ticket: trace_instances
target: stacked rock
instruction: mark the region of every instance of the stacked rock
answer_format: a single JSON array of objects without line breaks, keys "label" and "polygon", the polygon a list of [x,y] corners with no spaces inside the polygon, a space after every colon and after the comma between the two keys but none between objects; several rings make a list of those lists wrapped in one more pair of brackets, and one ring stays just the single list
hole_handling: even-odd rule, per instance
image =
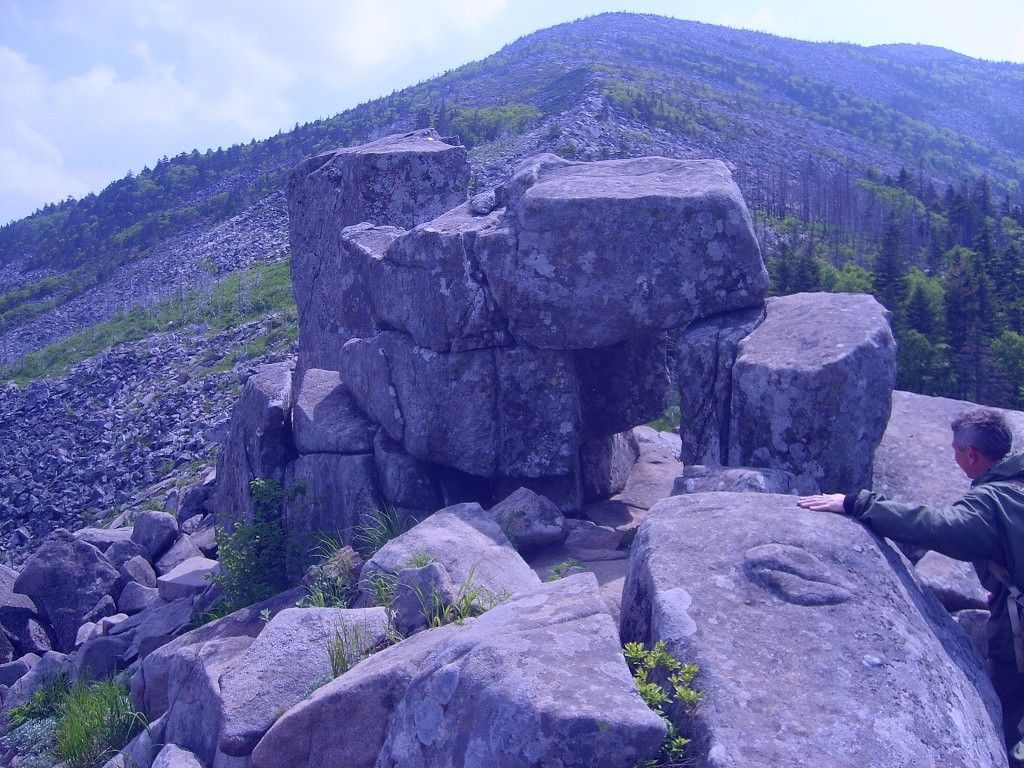
[{"label": "stacked rock", "polygon": [[[565,512],[581,508],[583,487],[614,494],[623,474],[611,454],[631,446],[617,435],[662,414],[669,394],[668,333],[699,318],[763,303],[768,282],[750,219],[738,189],[722,162],[651,158],[574,164],[547,154],[527,162],[502,186],[467,200],[468,167],[465,150],[426,130],[311,159],[296,169],[289,185],[294,277],[299,316],[300,341],[291,420],[291,463],[264,445],[280,421],[265,405],[288,399],[269,371],[262,386],[279,392],[241,398],[260,403],[261,418],[236,414],[229,443],[224,460],[243,453],[250,458],[240,473],[222,465],[220,477],[244,475],[256,458],[275,457],[269,476],[302,479],[307,491],[289,526],[309,531],[329,529],[347,540],[363,509],[382,503],[429,513],[443,504],[471,500],[488,504],[522,486],[549,496]],[[231,519],[252,509],[241,484],[228,483],[216,505]]]}]

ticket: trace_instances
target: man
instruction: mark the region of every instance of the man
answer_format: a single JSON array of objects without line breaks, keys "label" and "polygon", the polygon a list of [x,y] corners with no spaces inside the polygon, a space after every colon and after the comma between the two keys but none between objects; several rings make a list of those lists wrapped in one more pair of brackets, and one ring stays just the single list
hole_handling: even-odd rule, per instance
[{"label": "man", "polygon": [[[862,521],[878,534],[906,544],[934,550],[958,560],[973,561],[982,584],[992,593],[987,631],[990,674],[1003,709],[1003,729],[1009,752],[1018,739],[1018,725],[1024,712],[1024,635],[1017,633],[1018,652],[1012,625],[1018,618],[1009,614],[1016,607],[1010,593],[1024,587],[1024,455],[1008,456],[1013,436],[1001,413],[990,408],[969,411],[952,422],[952,446],[956,463],[972,482],[970,491],[948,510],[893,502],[865,489],[855,494],[830,494],[802,497],[797,502],[805,509],[845,514]],[[1011,758],[1011,765],[1023,765],[1024,741]]]}]

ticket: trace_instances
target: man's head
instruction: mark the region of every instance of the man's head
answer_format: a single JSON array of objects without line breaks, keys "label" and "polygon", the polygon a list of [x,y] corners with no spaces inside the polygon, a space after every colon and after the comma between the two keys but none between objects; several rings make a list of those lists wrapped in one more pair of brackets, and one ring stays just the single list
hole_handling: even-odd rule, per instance
[{"label": "man's head", "polygon": [[976,479],[992,466],[1002,460],[1010,450],[1012,443],[1012,433],[1002,413],[994,409],[980,408],[964,413],[952,422],[951,427],[953,434],[952,444],[957,464],[971,480]]}]

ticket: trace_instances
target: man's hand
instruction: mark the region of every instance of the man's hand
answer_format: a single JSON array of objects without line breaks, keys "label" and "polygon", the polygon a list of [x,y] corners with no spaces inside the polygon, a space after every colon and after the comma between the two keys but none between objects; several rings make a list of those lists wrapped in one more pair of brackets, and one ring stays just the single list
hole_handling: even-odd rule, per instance
[{"label": "man's hand", "polygon": [[819,495],[800,497],[797,503],[802,508],[811,510],[838,513],[843,513],[844,494],[823,494]]}]

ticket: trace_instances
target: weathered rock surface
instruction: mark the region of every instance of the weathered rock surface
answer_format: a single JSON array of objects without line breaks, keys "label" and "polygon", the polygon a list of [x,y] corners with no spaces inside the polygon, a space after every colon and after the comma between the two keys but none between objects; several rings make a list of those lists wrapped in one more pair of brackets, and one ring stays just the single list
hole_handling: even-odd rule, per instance
[{"label": "weathered rock surface", "polygon": [[442,617],[459,599],[459,590],[453,583],[446,569],[434,561],[421,566],[405,568],[398,572],[394,589],[393,622],[395,629],[402,635],[407,637],[429,626],[433,619]]},{"label": "weathered rock surface", "polygon": [[390,438],[384,430],[378,430],[373,445],[377,475],[382,494],[387,503],[397,507],[431,512],[444,505],[435,467],[411,456],[395,441]]},{"label": "weathered rock surface", "polygon": [[698,317],[759,303],[767,293],[767,279],[749,214],[726,166],[718,161],[681,161],[655,157],[588,163],[572,163],[541,157],[524,164],[502,192],[507,201],[509,227],[514,233],[515,249],[489,247],[496,238],[487,238],[479,260],[498,306],[508,319],[512,336],[534,347],[592,348],[609,346],[635,336],[685,325]]},{"label": "weathered rock surface", "polygon": [[317,546],[317,534],[327,534],[346,544],[352,544],[357,527],[365,521],[371,511],[382,507],[383,503],[376,478],[373,455],[306,454],[300,457],[290,464],[285,476],[285,486],[304,490],[287,503],[285,509],[285,525],[292,544],[288,554],[290,571],[299,575],[312,561],[311,550]]},{"label": "weathered rock surface", "polygon": [[369,658],[289,711],[274,725],[253,752],[253,764],[259,768],[281,765],[302,766],[513,766],[543,765],[629,767],[657,752],[665,727],[639,698],[622,657],[616,630],[604,607],[592,575],[583,575],[536,587],[461,627],[451,625],[425,631]]},{"label": "weathered rock surface", "polygon": [[460,587],[468,583],[495,599],[514,595],[537,586],[539,579],[513,547],[499,525],[476,503],[466,503],[442,509],[386,544],[365,563],[360,580],[361,605],[372,605],[374,597],[369,583],[377,574],[395,576],[420,556],[426,554],[447,571],[453,583]]},{"label": "weathered rock surface", "polygon": [[418,131],[399,136],[391,136],[357,147],[338,150],[306,160],[291,173],[288,190],[293,279],[300,318],[300,370],[312,367],[336,370],[335,350],[350,337],[367,335],[375,330],[365,276],[370,262],[402,231],[435,217],[465,201],[469,178],[465,147],[449,144],[434,132]]},{"label": "weathered rock surface", "polygon": [[639,445],[633,432],[628,431],[608,436],[591,438],[582,445],[580,451],[580,465],[581,491],[585,502],[609,497],[623,490],[633,466],[639,456]]},{"label": "weathered rock surface", "polygon": [[130,615],[138,613],[153,604],[160,598],[159,591],[156,587],[148,587],[136,582],[129,582],[122,591],[117,602],[118,610]]},{"label": "weathered rock surface", "polygon": [[810,761],[834,766],[899,765],[988,766],[1004,761],[995,698],[979,657],[942,608],[920,588],[897,553],[848,518],[799,510],[790,496],[714,493],[675,497],[659,504],[644,521],[632,546],[622,606],[621,630],[624,640],[665,641],[676,657],[699,665],[703,701],[694,718],[702,766],[805,766]]},{"label": "weathered rock surface", "polygon": [[282,481],[286,465],[294,453],[290,432],[290,418],[292,379],[291,366],[286,362],[261,367],[257,373],[248,379],[232,412],[230,432],[226,443],[218,458],[216,490],[212,501],[220,525],[229,529],[239,520],[252,520],[255,509],[250,490],[251,480],[258,478]]},{"label": "weathered rock surface", "polygon": [[914,568],[923,586],[930,590],[944,607],[951,613],[967,609],[987,609],[987,592],[979,581],[977,573],[970,563],[955,560],[937,552],[928,552],[915,564]]},{"label": "weathered rock surface", "polygon": [[161,600],[151,603],[147,610],[134,615],[112,627],[107,634],[114,635],[124,635],[130,639],[130,644],[124,655],[125,660],[130,662],[138,658],[143,658],[181,633],[192,619],[192,597],[185,597],[168,602]]},{"label": "weathered rock surface", "polygon": [[166,512],[148,510],[141,513],[137,519],[132,529],[131,540],[142,548],[150,562],[155,563],[173,544],[178,533],[178,523],[174,516]]},{"label": "weathered rock surface", "polygon": [[171,546],[154,564],[155,571],[159,575],[165,575],[186,560],[194,557],[203,556],[203,552],[195,545],[189,535],[184,533],[179,535]]},{"label": "weathered rock surface", "polygon": [[22,677],[40,661],[40,657],[30,652],[15,660],[0,664],[0,685],[11,686]]},{"label": "weathered rock surface", "polygon": [[708,318],[693,324],[680,334],[674,345],[676,356],[676,379],[679,389],[681,453],[679,458],[687,464],[722,465],[728,460],[730,408],[732,393],[732,372],[740,341],[751,333],[764,316],[764,307],[753,307]]},{"label": "weathered rock surface", "polygon": [[158,753],[152,764],[152,768],[205,768],[195,755],[187,750],[182,749],[174,744],[167,744]]},{"label": "weathered rock surface", "polygon": [[673,485],[672,495],[708,492],[754,492],[778,494],[797,494],[800,486],[792,473],[777,469],[762,468],[691,465],[684,467]]},{"label": "weathered rock surface", "polygon": [[[894,391],[892,401],[892,413],[881,442],[876,450],[874,462],[874,490],[892,499],[936,506],[947,506],[963,496],[970,489],[970,482],[955,463],[951,448],[952,434],[949,424],[964,412],[979,407],[972,402]],[[1014,433],[1014,451],[1020,450],[1024,443],[1024,412],[1001,409]]]},{"label": "weathered rock surface", "polygon": [[519,552],[530,552],[546,546],[556,545],[564,541],[568,533],[565,517],[556,505],[547,498],[526,488],[519,488],[488,510],[487,514],[495,520]]},{"label": "weathered rock surface", "polygon": [[306,369],[298,378],[298,389],[292,413],[292,434],[297,451],[301,454],[318,453],[358,454],[371,452],[373,437],[373,425],[357,406],[351,395],[342,383],[340,373],[318,369]]},{"label": "weathered rock surface", "polygon": [[351,664],[384,641],[388,630],[387,614],[383,608],[356,609],[324,608],[291,608],[283,611],[273,618],[250,646],[233,661],[220,677],[223,719],[218,748],[225,754],[242,757],[247,755],[280,715],[307,697],[311,690],[332,679],[332,667],[328,652],[332,643],[337,644]]},{"label": "weathered rock surface", "polygon": [[741,342],[734,366],[729,435],[729,465],[771,467],[790,471],[801,480],[813,481],[824,492],[849,492],[871,486],[873,455],[888,422],[895,371],[895,344],[884,308],[868,295],[817,293],[779,297],[768,300],[765,320]]},{"label": "weathered rock surface", "polygon": [[54,680],[61,675],[68,675],[70,671],[70,661],[68,656],[56,651],[49,651],[11,686],[3,698],[2,712],[7,712],[14,707],[21,706],[29,702],[33,693],[45,684]]},{"label": "weathered rock surface", "polygon": [[58,529],[47,539],[26,564],[14,583],[14,590],[31,598],[41,614],[53,629],[56,649],[66,651],[73,650],[78,627],[96,603],[112,589],[119,575],[97,548],[83,541],[78,540],[66,530]]},{"label": "weathered rock surface", "polygon": [[108,678],[122,670],[128,665],[122,659],[130,644],[128,639],[123,636],[102,636],[89,639],[71,656],[74,679],[83,680],[100,680]]},{"label": "weathered rock surface", "polygon": [[105,528],[87,527],[74,531],[75,538],[85,541],[103,552],[107,551],[110,546],[115,543],[131,539],[132,533],[132,528]]}]

